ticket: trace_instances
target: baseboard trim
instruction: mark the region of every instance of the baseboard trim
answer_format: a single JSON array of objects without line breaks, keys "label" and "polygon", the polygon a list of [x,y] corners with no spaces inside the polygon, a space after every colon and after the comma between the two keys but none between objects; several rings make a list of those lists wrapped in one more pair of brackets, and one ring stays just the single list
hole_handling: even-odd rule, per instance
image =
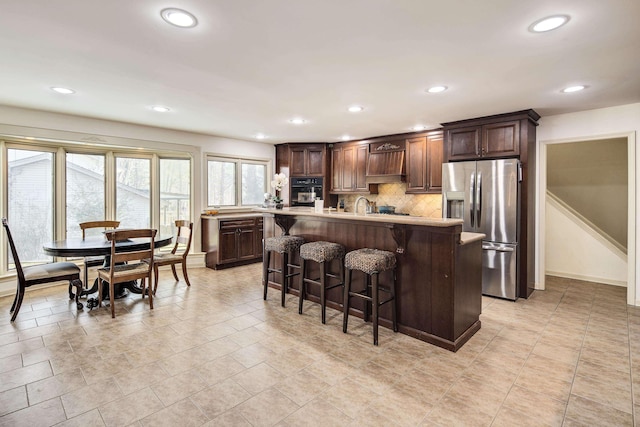
[{"label": "baseboard trim", "polygon": [[627,288],[627,282],[611,279],[594,277],[592,276],[587,276],[576,274],[564,272],[550,271],[546,271],[545,275],[548,275],[566,278],[598,283],[616,286]]}]

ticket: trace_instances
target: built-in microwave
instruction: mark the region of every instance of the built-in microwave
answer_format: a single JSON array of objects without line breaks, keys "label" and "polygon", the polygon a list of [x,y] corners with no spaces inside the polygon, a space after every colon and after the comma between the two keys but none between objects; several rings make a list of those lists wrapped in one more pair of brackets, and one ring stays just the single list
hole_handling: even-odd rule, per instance
[{"label": "built-in microwave", "polygon": [[323,191],[323,178],[291,178],[290,182],[291,184],[291,206],[314,206],[315,199],[321,199]]}]

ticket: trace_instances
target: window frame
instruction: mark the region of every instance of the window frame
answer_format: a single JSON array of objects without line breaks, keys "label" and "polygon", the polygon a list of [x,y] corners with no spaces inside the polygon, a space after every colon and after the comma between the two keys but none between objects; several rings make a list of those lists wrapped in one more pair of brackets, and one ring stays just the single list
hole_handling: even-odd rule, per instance
[{"label": "window frame", "polygon": [[[187,151],[156,150],[152,148],[135,148],[123,146],[75,143],[71,141],[49,140],[38,139],[33,141],[16,138],[0,137],[0,190],[3,216],[8,213],[8,148],[35,151],[51,152],[54,156],[53,165],[53,185],[54,197],[52,209],[53,227],[53,239],[60,240],[66,238],[67,230],[66,206],[67,202],[66,185],[66,176],[67,172],[66,157],[67,153],[105,156],[105,210],[104,219],[109,220],[116,219],[116,157],[139,158],[145,158],[150,160],[150,208],[151,228],[160,229],[160,183],[159,179],[160,159],[189,160],[189,220],[194,222],[196,207],[194,153]],[[3,231],[0,236],[0,277],[9,276],[15,274],[15,269],[8,270],[9,251],[6,235]]]},{"label": "window frame", "polygon": [[[205,175],[204,196],[204,201],[208,209],[230,210],[247,209],[260,206],[260,204],[252,204],[242,205],[242,168],[243,164],[261,165],[265,167],[265,179],[263,193],[269,192],[270,179],[269,178],[272,174],[272,159],[246,156],[246,157],[231,156],[213,153],[205,153],[203,157],[204,161],[203,170]],[[209,161],[215,161],[235,163],[235,204],[222,206],[210,204],[209,195],[209,188],[210,184],[209,177]]]}]

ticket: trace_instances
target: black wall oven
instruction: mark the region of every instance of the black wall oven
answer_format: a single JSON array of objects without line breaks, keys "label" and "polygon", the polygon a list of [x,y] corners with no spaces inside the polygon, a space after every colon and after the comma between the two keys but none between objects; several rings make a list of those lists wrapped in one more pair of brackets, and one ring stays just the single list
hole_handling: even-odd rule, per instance
[{"label": "black wall oven", "polygon": [[291,206],[314,206],[315,199],[321,199],[323,192],[323,178],[291,178],[290,182],[291,184]]}]

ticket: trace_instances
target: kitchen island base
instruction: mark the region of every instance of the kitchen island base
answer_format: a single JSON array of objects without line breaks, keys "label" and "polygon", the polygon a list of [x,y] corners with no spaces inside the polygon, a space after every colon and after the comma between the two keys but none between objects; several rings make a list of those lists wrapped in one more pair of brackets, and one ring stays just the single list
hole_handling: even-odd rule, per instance
[{"label": "kitchen island base", "polygon": [[[414,217],[395,217],[380,215],[326,214],[316,214],[312,212],[285,209],[281,211],[264,210],[264,237],[287,234],[303,237],[308,242],[326,240],[341,244],[349,251],[367,247],[396,252],[398,265],[397,270],[396,304],[399,332],[451,351],[456,351],[480,329],[482,256],[481,241],[483,234],[461,233],[461,220],[443,220]],[[342,289],[332,289],[327,294],[327,306],[338,310],[342,309]],[[380,325],[391,329],[391,308],[382,306],[380,310]],[[362,301],[355,301],[349,314],[362,318],[364,306]],[[296,280],[289,289],[291,293],[298,295],[300,283]],[[319,295],[308,293],[306,298],[319,303]],[[354,289],[365,286],[354,279]]]}]

